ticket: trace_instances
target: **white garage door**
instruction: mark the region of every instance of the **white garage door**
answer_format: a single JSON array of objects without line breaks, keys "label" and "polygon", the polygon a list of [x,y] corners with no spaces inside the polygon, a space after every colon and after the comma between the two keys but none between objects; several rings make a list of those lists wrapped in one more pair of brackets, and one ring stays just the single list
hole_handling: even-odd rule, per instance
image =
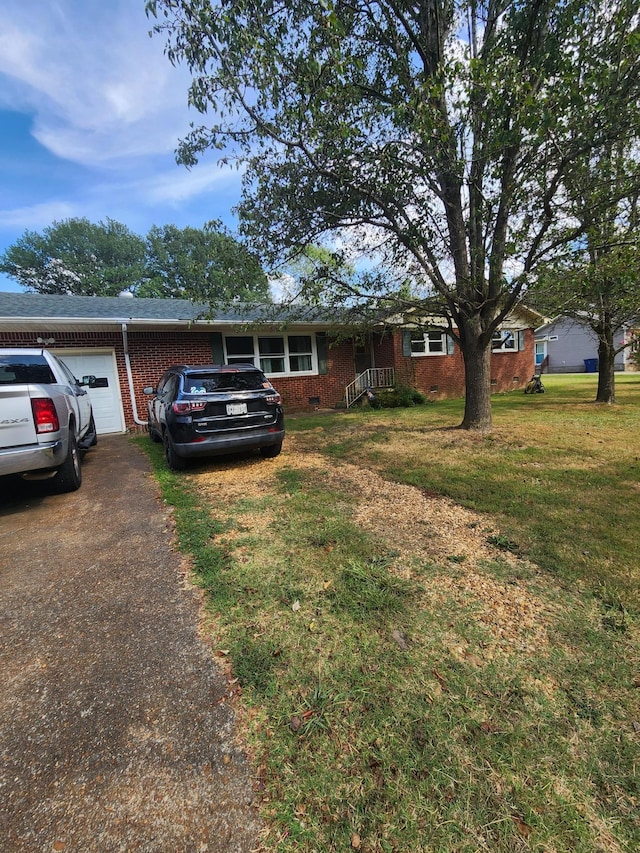
[{"label": "white garage door", "polygon": [[122,402],[115,358],[113,352],[69,351],[55,351],[76,377],[81,380],[83,376],[91,375],[96,377],[98,387],[88,388],[92,404],[95,421],[98,434],[124,432],[124,423]]}]

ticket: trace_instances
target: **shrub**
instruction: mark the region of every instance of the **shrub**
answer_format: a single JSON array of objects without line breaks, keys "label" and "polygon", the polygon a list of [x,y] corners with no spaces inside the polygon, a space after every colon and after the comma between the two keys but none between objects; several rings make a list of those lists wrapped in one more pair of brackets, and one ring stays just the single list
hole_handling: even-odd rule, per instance
[{"label": "shrub", "polygon": [[392,389],[376,392],[375,398],[371,403],[372,407],[377,408],[390,408],[411,407],[417,405],[421,405],[427,402],[425,396],[415,389],[404,385],[396,385]]}]

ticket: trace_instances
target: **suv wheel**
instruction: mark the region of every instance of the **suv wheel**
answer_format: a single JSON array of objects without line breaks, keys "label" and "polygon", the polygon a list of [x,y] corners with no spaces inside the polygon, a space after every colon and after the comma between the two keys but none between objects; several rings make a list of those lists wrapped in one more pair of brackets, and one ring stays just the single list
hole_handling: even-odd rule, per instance
[{"label": "suv wheel", "polygon": [[265,458],[273,458],[279,455],[282,449],[282,443],[279,444],[271,445],[259,448],[261,455]]},{"label": "suv wheel", "polygon": [[176,450],[168,430],[165,430],[163,438],[165,454],[167,463],[170,469],[175,470],[184,470],[187,466],[187,460],[177,454]]}]

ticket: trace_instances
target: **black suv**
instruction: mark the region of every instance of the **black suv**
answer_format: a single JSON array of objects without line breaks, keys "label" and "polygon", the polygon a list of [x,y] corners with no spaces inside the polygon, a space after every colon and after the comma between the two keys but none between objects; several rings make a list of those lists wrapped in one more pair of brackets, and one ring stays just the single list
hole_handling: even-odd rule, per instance
[{"label": "black suv", "polygon": [[212,456],[257,448],[264,457],[275,457],[280,453],[285,433],[284,416],[281,397],[261,371],[251,364],[231,364],[233,365],[173,366],[165,372],[156,388],[148,387],[143,390],[145,394],[155,396],[148,404],[148,429],[152,441],[163,442],[169,467],[175,470],[185,469],[189,458]]}]

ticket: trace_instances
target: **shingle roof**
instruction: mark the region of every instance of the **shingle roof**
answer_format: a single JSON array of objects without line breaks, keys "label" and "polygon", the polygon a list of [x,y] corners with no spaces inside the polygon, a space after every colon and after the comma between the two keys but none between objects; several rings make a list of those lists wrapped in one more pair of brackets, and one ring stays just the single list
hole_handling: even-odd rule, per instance
[{"label": "shingle roof", "polygon": [[[275,322],[287,320],[287,312],[276,305],[242,305],[217,311],[212,316],[208,305],[175,299],[110,297],[0,292],[0,320],[20,319],[41,320],[95,320],[99,322],[166,322],[189,323],[196,321],[228,323]],[[303,317],[296,316],[296,322],[327,323],[328,319],[320,316],[317,310],[310,308]]]}]

